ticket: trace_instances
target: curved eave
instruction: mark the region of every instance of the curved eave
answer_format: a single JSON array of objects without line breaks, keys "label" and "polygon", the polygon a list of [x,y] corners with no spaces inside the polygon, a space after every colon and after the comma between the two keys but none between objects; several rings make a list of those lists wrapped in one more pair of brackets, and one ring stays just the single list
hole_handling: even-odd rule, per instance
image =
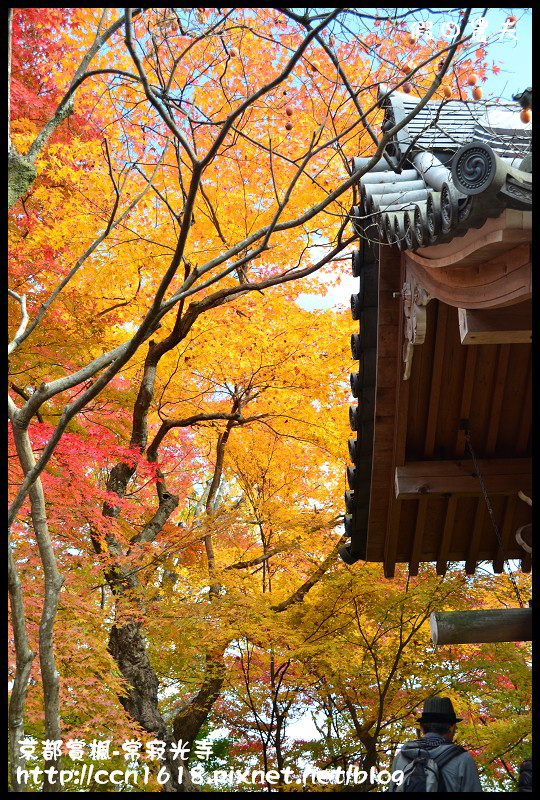
[{"label": "curved eave", "polygon": [[512,209],[505,209],[497,218],[486,220],[479,229],[470,229],[461,237],[446,243],[440,243],[420,248],[409,254],[410,258],[423,267],[437,269],[451,267],[464,267],[482,263],[511,249],[522,243],[530,243],[532,227],[532,212]]}]

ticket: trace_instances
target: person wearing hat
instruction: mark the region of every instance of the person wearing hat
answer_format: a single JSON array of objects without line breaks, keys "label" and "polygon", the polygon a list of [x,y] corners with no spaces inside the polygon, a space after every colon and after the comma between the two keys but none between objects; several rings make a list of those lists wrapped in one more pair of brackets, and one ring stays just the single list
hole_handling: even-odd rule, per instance
[{"label": "person wearing hat", "polygon": [[[450,698],[442,697],[426,698],[422,714],[418,720],[422,734],[421,738],[404,744],[396,753],[392,767],[392,773],[405,768],[422,751],[427,751],[431,758],[440,757],[444,759],[443,753],[451,745],[456,733],[456,724],[461,721],[456,715]],[[464,749],[459,750],[452,746],[456,751],[451,759],[440,768],[447,792],[483,792],[474,758]],[[392,783],[387,791],[395,791],[399,788],[397,783]]]}]

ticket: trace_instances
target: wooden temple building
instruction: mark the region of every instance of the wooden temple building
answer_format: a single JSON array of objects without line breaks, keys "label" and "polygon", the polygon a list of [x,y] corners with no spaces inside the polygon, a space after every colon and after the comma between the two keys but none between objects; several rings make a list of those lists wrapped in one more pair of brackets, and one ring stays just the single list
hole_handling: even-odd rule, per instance
[{"label": "wooden temple building", "polygon": [[[501,572],[505,559],[518,559],[524,572],[531,569],[531,356],[531,198],[532,168],[530,127],[520,121],[520,107],[453,101],[430,103],[393,137],[381,160],[364,173],[358,183],[358,204],[352,208],[351,220],[361,239],[352,261],[353,275],[360,279],[359,292],[351,297],[352,317],[359,322],[359,332],[352,335],[351,348],[359,370],[350,377],[355,404],[349,408],[352,437],[348,440],[351,463],[347,470],[345,531],[351,540],[339,552],[346,564],[361,560],[383,563],[385,576],[393,577],[396,563],[406,563],[411,575],[417,574],[420,562],[435,562],[438,574],[444,574],[450,562],[464,562],[466,573],[473,574],[479,562],[490,561],[495,572]],[[419,101],[407,95],[381,88],[385,131],[401,121]],[[353,172],[366,168],[372,158],[353,159]]]}]

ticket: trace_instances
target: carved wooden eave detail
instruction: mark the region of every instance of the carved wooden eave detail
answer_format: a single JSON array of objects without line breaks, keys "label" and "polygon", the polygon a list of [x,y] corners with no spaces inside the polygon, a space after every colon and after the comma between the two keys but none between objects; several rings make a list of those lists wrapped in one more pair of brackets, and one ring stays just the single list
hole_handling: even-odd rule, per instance
[{"label": "carved wooden eave detail", "polygon": [[404,336],[403,353],[404,369],[403,380],[409,380],[412,365],[413,351],[414,346],[424,344],[427,326],[426,307],[432,296],[417,282],[413,273],[406,273],[407,279],[403,286],[401,294],[403,298],[404,308]]},{"label": "carved wooden eave detail", "polygon": [[[424,253],[409,253],[405,255],[406,268],[431,295],[452,306],[467,309],[497,308],[529,300],[532,295],[532,279],[530,231],[506,231],[503,227],[483,232],[478,241],[478,231],[471,231],[472,239],[467,245],[466,252],[452,254],[447,252],[437,260],[424,257]],[[480,245],[485,260],[480,260],[474,246],[475,239]],[[495,222],[504,225],[505,218],[487,221],[484,227],[491,228]],[[485,258],[489,251],[492,258]],[[449,245],[433,249],[441,250]],[[461,245],[464,240],[458,240]]]},{"label": "carved wooden eave detail", "polygon": [[530,523],[520,527],[516,532],[515,538],[518,543],[527,553],[532,554],[532,523]]},{"label": "carved wooden eave detail", "polygon": [[517,247],[522,244],[530,244],[532,231],[532,212],[512,209],[506,209],[496,219],[487,219],[479,229],[471,229],[463,236],[452,241],[418,249],[407,254],[410,259],[421,266],[432,269],[443,269],[447,267],[467,267],[482,263]]},{"label": "carved wooden eave detail", "polygon": [[[527,524],[519,527],[516,532],[515,537],[518,543],[528,554],[532,555],[532,523]],[[519,498],[528,505],[532,507],[532,498],[526,495],[520,490],[518,493]]]}]

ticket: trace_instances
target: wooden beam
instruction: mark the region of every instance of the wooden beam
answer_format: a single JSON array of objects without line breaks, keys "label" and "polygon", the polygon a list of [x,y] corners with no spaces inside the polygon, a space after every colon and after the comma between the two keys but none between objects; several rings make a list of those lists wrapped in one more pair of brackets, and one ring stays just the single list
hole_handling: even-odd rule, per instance
[{"label": "wooden beam", "polygon": [[[473,252],[475,261],[468,266],[458,266],[453,257],[449,256],[447,264],[417,258],[418,253],[407,252],[405,260],[418,281],[432,296],[449,305],[461,308],[480,309],[497,308],[525,301],[532,297],[532,272],[530,244],[523,244],[508,252],[501,253],[485,262],[487,254],[477,250]],[[455,237],[453,241],[462,241]],[[437,250],[441,245],[434,245]]]},{"label": "wooden beam", "polygon": [[459,327],[461,343],[466,345],[495,344],[530,343],[532,339],[532,304],[530,300],[524,302],[496,309],[472,309],[458,308]]},{"label": "wooden beam", "polygon": [[401,501],[394,499],[390,490],[386,521],[386,531],[384,552],[383,569],[385,578],[393,578],[395,574],[396,557],[398,541],[399,524],[401,513]]},{"label": "wooden beam", "polygon": [[[478,496],[481,492],[481,485],[471,460],[444,460],[415,462],[396,467],[395,478],[395,497],[401,499],[413,499],[424,494],[434,494],[472,496]],[[520,489],[527,493],[532,481],[532,461],[528,458],[521,459],[483,459],[478,462],[488,494],[500,494],[507,495],[516,494]]]},{"label": "wooden beam", "polygon": [[433,361],[427,422],[426,427],[424,450],[424,459],[430,459],[433,455],[438,425],[440,398],[442,389],[446,348],[446,331],[449,306],[439,301],[437,305],[437,318],[435,336],[435,349]]},{"label": "wooden beam", "polygon": [[526,573],[530,573],[532,569],[532,554],[525,554],[521,561],[521,568],[522,572]]},{"label": "wooden beam", "polygon": [[506,209],[499,217],[488,219],[480,229],[471,229],[462,237],[454,237],[451,241],[444,244],[437,243],[407,254],[413,260],[420,264],[435,267],[439,269],[445,266],[453,266],[461,262],[474,264],[484,262],[495,252],[506,252],[506,248],[515,247],[516,243],[530,241],[532,228],[532,215],[531,211],[523,212],[512,209]]},{"label": "wooden beam", "polygon": [[[396,366],[396,413],[394,421],[393,464],[403,464],[405,460],[406,437],[407,431],[407,420],[411,381],[402,381],[402,370],[401,349],[398,345],[397,351],[398,355]],[[394,577],[399,534],[399,524],[401,512],[401,502],[395,499],[392,484],[392,471],[391,469],[388,484],[385,493],[387,497],[387,518],[384,545],[384,569],[385,577]]]},{"label": "wooden beam", "polygon": [[433,612],[430,617],[430,626],[432,638],[434,645],[498,642],[532,641],[532,608],[507,609],[442,612]]},{"label": "wooden beam", "polygon": [[[532,379],[527,380],[527,387],[523,397],[523,402],[520,415],[520,422],[515,444],[515,451],[516,455],[524,454],[527,450],[529,439],[531,434],[532,412]],[[531,359],[529,363],[528,374],[530,377],[532,374],[532,351],[531,354]]]},{"label": "wooden beam", "polygon": [[[384,536],[383,565],[385,577],[394,578],[401,503],[393,500],[393,492],[392,481],[394,464],[404,462],[405,442],[407,427],[407,410],[409,391],[409,382],[403,382],[401,378],[403,369],[402,356],[402,344],[404,316],[404,305],[402,300],[398,302],[393,293],[404,285],[405,274],[404,265],[401,253],[396,252],[396,248],[387,248],[381,247],[379,263],[379,309],[386,311],[391,305],[395,311],[390,320],[394,327],[394,348],[391,355],[382,356],[383,348],[378,346],[377,367],[377,387],[382,387],[380,379],[386,365],[386,386],[391,387],[394,395],[394,408],[391,420],[384,420],[390,434],[392,443],[392,452],[387,473],[387,482],[384,488],[378,492],[386,509],[386,521],[381,527],[380,535]],[[377,415],[376,407],[374,450],[374,464],[378,461],[381,426],[383,422]],[[373,488],[370,503],[374,503]],[[383,329],[379,326],[379,337]]]}]

